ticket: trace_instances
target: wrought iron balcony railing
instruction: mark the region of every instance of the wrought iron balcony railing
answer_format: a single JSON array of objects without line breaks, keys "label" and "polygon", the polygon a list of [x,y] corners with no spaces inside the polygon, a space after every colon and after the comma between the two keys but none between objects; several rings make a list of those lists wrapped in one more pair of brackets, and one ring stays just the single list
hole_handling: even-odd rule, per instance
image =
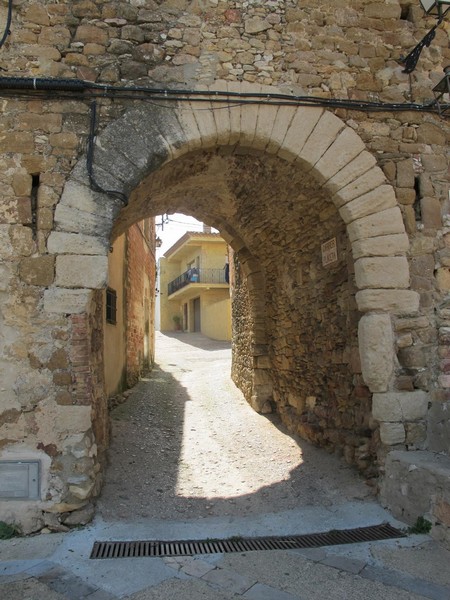
[{"label": "wrought iron balcony railing", "polygon": [[170,295],[182,288],[190,284],[228,284],[225,275],[225,269],[198,269],[194,268],[186,271],[168,284],[168,294]]}]

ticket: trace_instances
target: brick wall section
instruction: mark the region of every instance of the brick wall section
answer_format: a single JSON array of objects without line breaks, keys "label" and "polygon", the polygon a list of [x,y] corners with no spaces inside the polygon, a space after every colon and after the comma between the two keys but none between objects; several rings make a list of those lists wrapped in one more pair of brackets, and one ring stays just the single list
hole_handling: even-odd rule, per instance
[{"label": "brick wall section", "polygon": [[[155,290],[155,260],[154,249],[149,245],[155,238],[154,222],[149,220],[150,227],[147,239],[142,223],[134,224],[127,233],[127,241],[126,260],[127,264],[126,285],[126,308],[127,312],[126,329],[126,345],[127,361],[126,372],[128,386],[133,386],[150,367],[153,361],[153,332],[154,326],[153,322],[148,323],[151,314],[145,314],[147,300],[148,310]],[[145,335],[150,336],[147,341],[148,349],[146,350]],[[146,322],[148,329],[146,333]]]}]

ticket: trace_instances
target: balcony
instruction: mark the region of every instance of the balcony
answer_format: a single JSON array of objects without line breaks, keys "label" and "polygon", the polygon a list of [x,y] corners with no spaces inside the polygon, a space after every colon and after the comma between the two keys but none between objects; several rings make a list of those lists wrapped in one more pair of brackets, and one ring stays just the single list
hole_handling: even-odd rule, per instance
[{"label": "balcony", "polygon": [[228,285],[228,283],[225,279],[225,269],[192,269],[185,272],[168,284],[168,294],[169,296],[175,293],[181,289],[189,285],[198,286],[200,283],[200,286],[210,285]]}]

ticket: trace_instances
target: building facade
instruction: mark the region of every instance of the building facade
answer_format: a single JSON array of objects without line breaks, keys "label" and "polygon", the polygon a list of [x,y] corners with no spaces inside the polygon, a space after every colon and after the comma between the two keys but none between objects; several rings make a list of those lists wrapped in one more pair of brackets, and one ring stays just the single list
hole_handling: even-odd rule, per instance
[{"label": "building facade", "polygon": [[199,332],[212,339],[231,341],[231,305],[229,285],[228,256],[227,244],[220,236],[220,234],[187,232],[165,254],[159,261],[160,277],[160,299],[161,331],[174,331]]},{"label": "building facade", "polygon": [[409,522],[428,514],[435,534],[448,539],[450,524],[450,364],[450,261],[448,148],[449,130],[444,94],[437,105],[434,89],[442,79],[449,57],[449,20],[440,21],[430,48],[425,46],[415,69],[406,71],[402,58],[438,23],[416,0],[274,1],[185,0],[104,2],[63,0],[13,4],[10,27],[0,51],[1,132],[0,293],[1,336],[0,343],[0,457],[2,469],[27,463],[38,469],[37,487],[17,491],[21,501],[14,500],[14,477],[2,492],[0,518],[19,520],[27,531],[39,529],[50,514],[78,513],[100,490],[105,433],[108,427],[104,384],[89,374],[103,373],[101,297],[108,284],[109,246],[133,224],[156,214],[186,212],[218,229],[237,257],[233,301],[233,378],[256,411],[277,411],[290,430],[342,456],[365,475],[386,505]]},{"label": "building facade", "polygon": [[155,277],[156,273],[155,246],[155,227],[153,219],[147,219],[133,225],[113,242],[108,257],[108,285],[104,292],[103,330],[104,334],[103,353],[105,380],[105,390],[107,397],[118,394],[137,383],[141,376],[150,370],[154,360],[155,302]]}]

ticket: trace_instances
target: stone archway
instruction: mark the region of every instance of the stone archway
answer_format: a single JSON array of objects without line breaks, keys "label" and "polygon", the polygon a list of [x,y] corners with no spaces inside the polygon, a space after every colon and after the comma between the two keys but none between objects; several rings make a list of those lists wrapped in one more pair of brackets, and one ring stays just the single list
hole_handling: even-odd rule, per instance
[{"label": "stone archway", "polygon": [[[215,106],[203,101],[200,108],[194,100],[169,108],[143,105],[128,111],[99,135],[95,152],[95,175],[97,183],[105,189],[118,191],[130,197],[125,209],[119,199],[91,190],[84,160],[79,162],[66,186],[55,212],[55,228],[49,238],[48,249],[57,256],[55,283],[44,292],[44,310],[51,314],[70,315],[76,320],[87,314],[94,290],[106,285],[108,241],[138,219],[149,214],[149,202],[153,203],[151,215],[161,212],[158,201],[165,202],[165,189],[181,194],[171,208],[182,209],[190,200],[181,193],[186,182],[180,178],[178,189],[172,182],[177,172],[165,166],[180,164],[185,157],[194,157],[192,163],[218,148],[232,148],[244,154],[270,156],[304,173],[330,199],[345,225],[353,256],[358,310],[363,314],[359,321],[359,351],[364,382],[374,395],[373,415],[380,423],[381,442],[386,446],[403,443],[405,423],[424,416],[427,406],[426,394],[419,392],[396,392],[393,385],[396,362],[395,341],[391,320],[392,315],[412,315],[418,311],[419,295],[409,289],[409,273],[406,255],[408,240],[394,192],[359,136],[339,118],[321,108],[265,105]],[[239,231],[220,211],[210,219],[239,255],[248,287],[254,327],[252,331],[252,379],[248,396],[255,408],[262,411],[271,394],[271,382],[268,373],[270,361],[263,315],[265,279],[254,253],[247,246]],[[101,420],[101,408],[96,404],[91,419]],[[246,90],[242,85],[228,85],[230,91]],[[91,427],[84,410],[81,426]],[[67,409],[87,409],[84,405]],[[221,89],[219,83],[209,91]],[[193,183],[189,192],[196,193]]]}]

